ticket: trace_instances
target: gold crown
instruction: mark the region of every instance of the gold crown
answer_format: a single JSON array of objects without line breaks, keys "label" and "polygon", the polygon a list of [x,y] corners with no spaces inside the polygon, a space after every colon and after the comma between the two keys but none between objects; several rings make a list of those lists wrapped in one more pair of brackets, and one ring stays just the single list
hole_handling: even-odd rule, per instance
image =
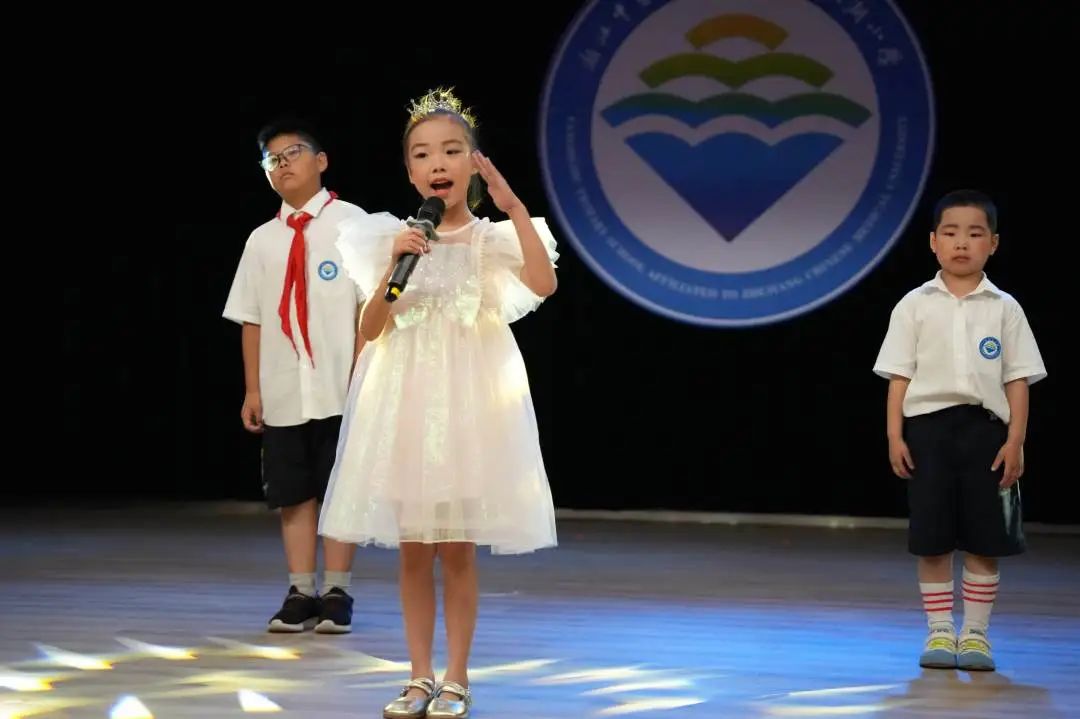
[{"label": "gold crown", "polygon": [[476,128],[476,119],[470,109],[463,108],[461,100],[453,94],[453,88],[438,88],[429,92],[417,100],[413,100],[409,108],[410,120],[410,125],[415,124],[437,112],[449,112],[459,116],[472,128]]}]

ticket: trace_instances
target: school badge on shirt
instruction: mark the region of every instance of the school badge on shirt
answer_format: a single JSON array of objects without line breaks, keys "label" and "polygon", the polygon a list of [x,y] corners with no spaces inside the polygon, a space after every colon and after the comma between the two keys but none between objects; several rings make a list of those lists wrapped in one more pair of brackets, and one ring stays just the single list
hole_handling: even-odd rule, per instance
[{"label": "school badge on shirt", "polygon": [[321,263],[318,268],[318,273],[320,278],[327,281],[335,279],[338,274],[338,267],[333,261],[327,260]]},{"label": "school badge on shirt", "polygon": [[991,360],[998,358],[1001,352],[1001,341],[994,337],[986,337],[981,340],[979,344],[979,350],[981,355],[985,358]]}]

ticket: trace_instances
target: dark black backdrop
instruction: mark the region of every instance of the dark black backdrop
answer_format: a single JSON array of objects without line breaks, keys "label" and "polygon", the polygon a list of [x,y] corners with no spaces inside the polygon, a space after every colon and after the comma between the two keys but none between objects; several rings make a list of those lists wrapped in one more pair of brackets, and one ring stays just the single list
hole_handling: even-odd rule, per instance
[{"label": "dark black backdrop", "polygon": [[[937,269],[926,242],[933,199],[955,187],[978,186],[1000,202],[1002,247],[989,266],[991,278],[1025,305],[1051,376],[1033,389],[1025,493],[1029,518],[1049,522],[1080,522],[1071,494],[1070,421],[1065,398],[1077,391],[1064,345],[1071,334],[1069,272],[1063,251],[1076,233],[1067,197],[1050,189],[1071,184],[1050,176],[1070,149],[1049,99],[1058,95],[1069,49],[1057,41],[1067,20],[1060,3],[907,0],[900,5],[920,38],[931,67],[938,112],[937,151],[923,200],[904,237],[883,262],[851,291],[809,315],[757,329],[704,329],[660,318],[624,300],[590,273],[563,237],[559,291],[539,312],[513,326],[528,366],[553,492],[560,507],[903,515],[903,485],[889,474],[884,433],[884,382],[870,372],[893,303]],[[101,128],[82,151],[97,171],[79,177],[92,202],[118,214],[108,232],[98,223],[85,231],[107,241],[83,252],[65,293],[62,473],[48,482],[19,483],[17,492],[35,500],[75,497],[259,498],[258,442],[242,431],[238,416],[243,391],[238,328],[219,318],[242,245],[251,229],[272,215],[278,203],[258,169],[254,135],[261,122],[282,111],[302,111],[320,124],[332,159],[326,185],[369,210],[414,211],[417,201],[401,168],[398,141],[407,99],[439,84],[453,85],[481,117],[483,145],[536,215],[551,216],[537,160],[537,111],[547,63],[576,9],[572,3],[527,8],[523,25],[513,25],[502,2],[490,12],[393,7],[386,18],[349,17],[333,29],[355,29],[356,48],[331,48],[318,28],[278,17],[258,18],[243,44],[188,41],[103,54],[103,74],[116,73],[115,100],[90,109]],[[127,72],[142,63],[151,74],[136,81]],[[388,29],[415,23],[408,33]]]}]

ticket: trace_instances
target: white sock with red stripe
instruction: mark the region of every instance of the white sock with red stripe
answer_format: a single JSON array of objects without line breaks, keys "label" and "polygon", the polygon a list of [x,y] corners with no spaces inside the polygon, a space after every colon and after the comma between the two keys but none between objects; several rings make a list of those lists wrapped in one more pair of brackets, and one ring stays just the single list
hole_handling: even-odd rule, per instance
[{"label": "white sock with red stripe", "polygon": [[978,575],[971,572],[965,567],[963,571],[963,588],[964,609],[963,634],[972,629],[980,631],[985,634],[987,632],[991,613],[998,589],[999,573],[991,575]]},{"label": "white sock with red stripe", "polygon": [[943,625],[954,626],[953,612],[954,596],[954,581],[942,583],[928,583],[920,582],[920,590],[922,595],[923,607],[926,612],[929,626],[934,627]]}]

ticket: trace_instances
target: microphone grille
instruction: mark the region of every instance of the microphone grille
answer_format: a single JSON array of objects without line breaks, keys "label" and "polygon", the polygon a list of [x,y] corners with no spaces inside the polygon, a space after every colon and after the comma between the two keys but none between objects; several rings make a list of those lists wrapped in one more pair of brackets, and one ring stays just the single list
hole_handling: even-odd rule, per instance
[{"label": "microphone grille", "polygon": [[436,196],[432,196],[425,199],[418,212],[418,219],[425,219],[429,220],[436,225],[440,224],[442,216],[445,210],[445,202],[440,198]]}]

